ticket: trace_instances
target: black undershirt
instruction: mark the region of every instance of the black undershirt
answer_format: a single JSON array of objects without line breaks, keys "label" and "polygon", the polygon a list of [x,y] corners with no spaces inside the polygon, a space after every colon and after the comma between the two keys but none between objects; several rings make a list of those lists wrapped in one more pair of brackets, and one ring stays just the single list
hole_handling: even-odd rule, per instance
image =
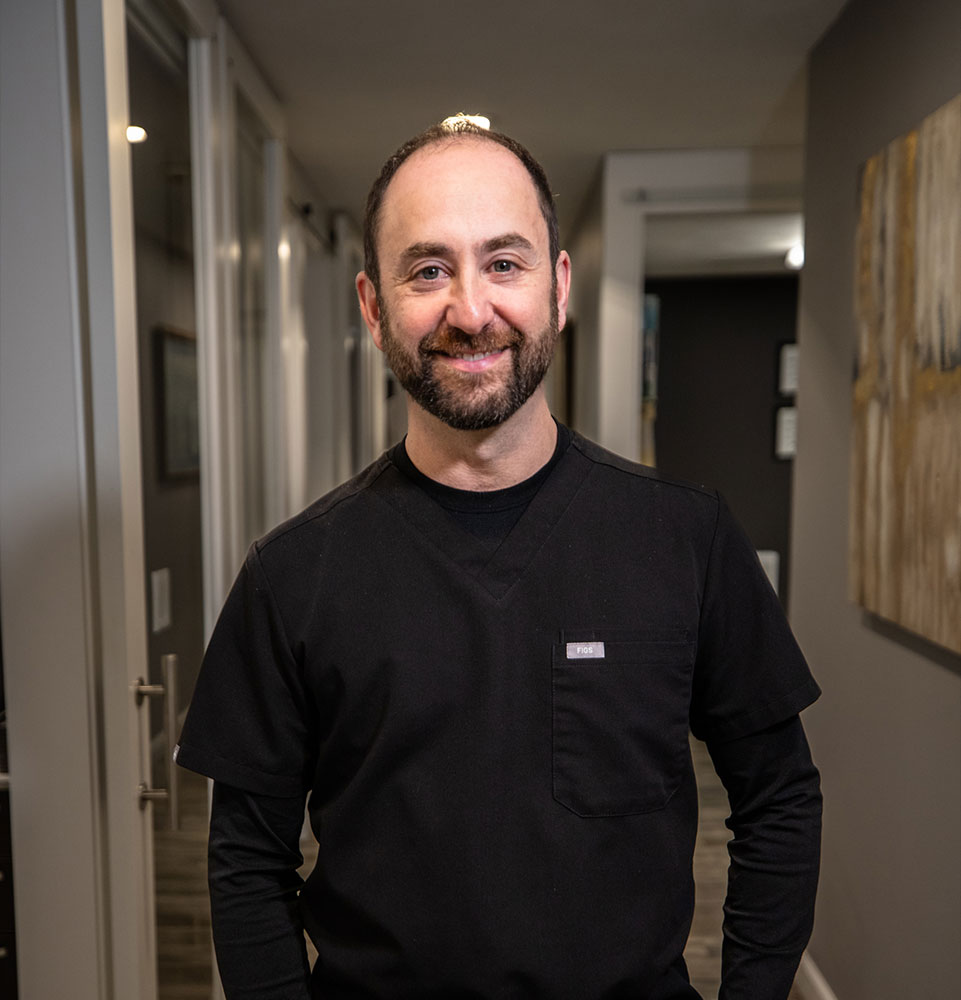
[{"label": "black undershirt", "polygon": [[389,452],[390,459],[399,470],[441,506],[465,529],[489,545],[493,552],[510,532],[570,445],[572,439],[571,430],[557,423],[557,442],[551,459],[530,478],[507,488],[489,491],[472,491],[459,489],[442,484],[428,477],[416,467],[408,456],[404,439]]}]

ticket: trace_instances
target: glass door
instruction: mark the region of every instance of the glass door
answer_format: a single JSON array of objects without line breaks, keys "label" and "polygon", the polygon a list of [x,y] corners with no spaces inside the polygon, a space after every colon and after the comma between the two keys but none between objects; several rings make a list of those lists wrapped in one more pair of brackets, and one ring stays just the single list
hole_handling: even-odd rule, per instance
[{"label": "glass door", "polygon": [[198,366],[190,116],[187,41],[151,3],[128,3],[128,69],[130,124],[141,131],[130,135],[133,190],[140,395],[146,600],[148,609],[148,688],[157,696],[149,698],[149,743],[153,785],[168,792],[153,802],[157,972],[159,1000],[185,1000],[210,996],[213,977],[206,875],[207,789],[205,780],[176,768],[171,762],[171,749],[199,669],[204,639]]}]

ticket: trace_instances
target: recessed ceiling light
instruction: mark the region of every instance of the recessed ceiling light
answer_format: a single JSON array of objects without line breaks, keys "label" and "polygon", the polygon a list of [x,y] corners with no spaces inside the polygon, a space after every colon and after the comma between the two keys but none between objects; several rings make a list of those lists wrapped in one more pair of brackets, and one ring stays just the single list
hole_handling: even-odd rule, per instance
[{"label": "recessed ceiling light", "polygon": [[785,264],[789,269],[798,270],[802,268],[804,263],[804,247],[802,243],[796,243],[790,247],[785,256]]}]

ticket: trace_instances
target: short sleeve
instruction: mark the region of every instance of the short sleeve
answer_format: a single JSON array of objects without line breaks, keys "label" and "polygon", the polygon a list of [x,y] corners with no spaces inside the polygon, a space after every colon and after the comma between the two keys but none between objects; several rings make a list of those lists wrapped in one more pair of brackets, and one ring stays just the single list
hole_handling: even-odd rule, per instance
[{"label": "short sleeve", "polygon": [[762,569],[756,551],[722,499],[718,498],[717,518],[706,571],[701,608],[691,710],[691,729],[699,739],[727,740],[749,735],[790,718],[812,703],[821,694],[789,626],[779,600]]},{"label": "short sleeve", "polygon": [[291,650],[278,607],[255,545],[231,590],[207,648],[176,752],[177,764],[248,792],[283,796],[303,794],[310,784],[315,745],[310,700],[303,684],[303,672]]}]

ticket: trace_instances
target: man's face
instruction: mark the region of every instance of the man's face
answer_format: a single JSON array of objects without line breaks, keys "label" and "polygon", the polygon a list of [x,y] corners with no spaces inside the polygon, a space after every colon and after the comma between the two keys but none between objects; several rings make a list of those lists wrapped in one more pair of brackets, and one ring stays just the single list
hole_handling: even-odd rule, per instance
[{"label": "man's face", "polygon": [[381,209],[377,246],[381,277],[379,297],[362,274],[357,281],[366,322],[401,384],[419,406],[453,428],[477,431],[503,423],[525,404],[540,385],[550,363],[565,310],[569,283],[569,262],[565,253],[551,267],[547,231],[534,186],[522,164],[505,148],[485,140],[461,139],[421,149],[402,165],[388,187]]}]

